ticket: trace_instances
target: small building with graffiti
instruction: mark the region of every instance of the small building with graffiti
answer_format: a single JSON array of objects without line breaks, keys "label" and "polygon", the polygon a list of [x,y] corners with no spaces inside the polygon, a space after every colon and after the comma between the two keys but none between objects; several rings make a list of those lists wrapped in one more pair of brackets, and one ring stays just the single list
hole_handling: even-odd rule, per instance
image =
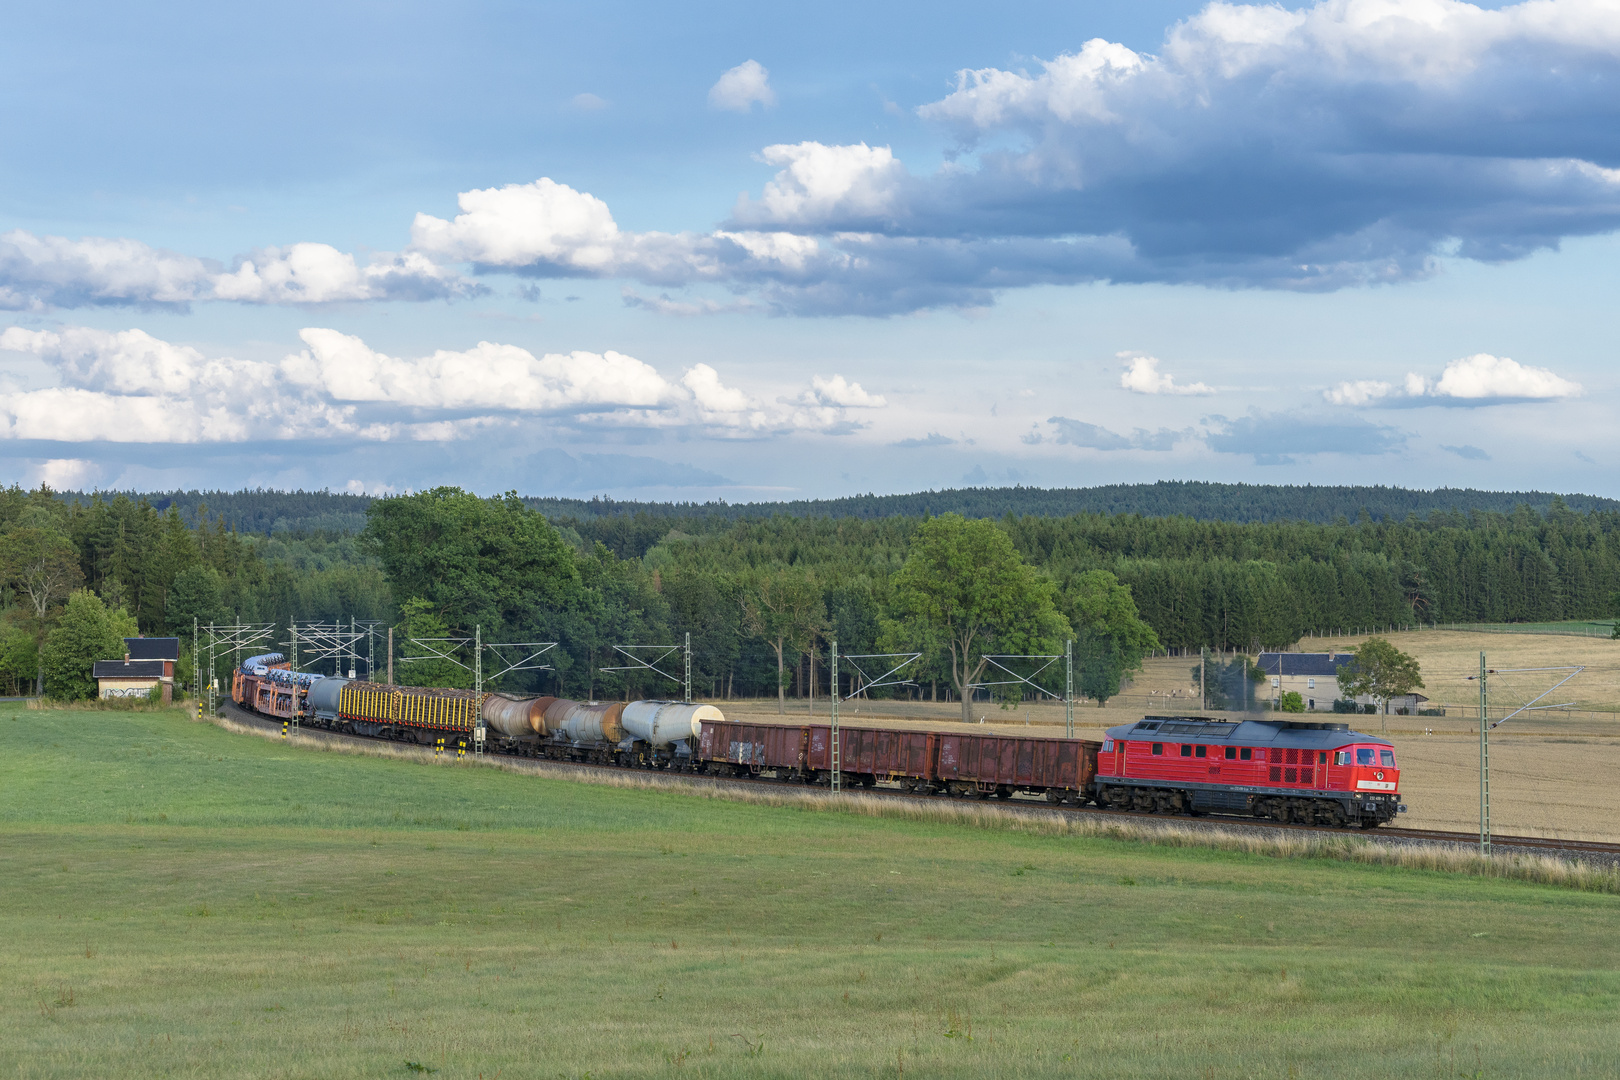
[{"label": "small building with graffiti", "polygon": [[126,652],[122,660],[95,661],[93,675],[98,684],[98,697],[103,698],[146,698],[157,688],[164,703],[172,701],[175,669],[179,656],[179,639],[175,637],[132,637],[124,639]]}]

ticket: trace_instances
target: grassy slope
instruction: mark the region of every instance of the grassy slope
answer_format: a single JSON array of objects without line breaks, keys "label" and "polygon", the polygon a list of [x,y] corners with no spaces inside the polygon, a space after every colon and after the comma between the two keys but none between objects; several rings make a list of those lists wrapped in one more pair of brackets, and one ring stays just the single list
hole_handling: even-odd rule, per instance
[{"label": "grassy slope", "polygon": [[736,804],[467,769],[324,754],[230,734],[171,715],[0,711],[0,1076],[410,1077],[412,1061],[450,1076],[814,1075],[921,1076],[1494,1076],[1611,1075],[1620,1070],[1617,899],[1528,885],[1358,866],[1036,836]]}]

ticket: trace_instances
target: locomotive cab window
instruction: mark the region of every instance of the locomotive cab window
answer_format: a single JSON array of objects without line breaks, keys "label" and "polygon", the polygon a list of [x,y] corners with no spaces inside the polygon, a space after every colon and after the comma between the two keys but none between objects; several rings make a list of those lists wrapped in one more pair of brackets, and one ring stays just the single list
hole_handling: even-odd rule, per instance
[{"label": "locomotive cab window", "polygon": [[1334,758],[1334,764],[1341,766],[1349,764],[1350,760],[1350,751],[1335,751]]},{"label": "locomotive cab window", "polygon": [[1396,759],[1393,750],[1389,749],[1380,749],[1379,753],[1380,759],[1380,763],[1383,767],[1390,768],[1396,767]]},{"label": "locomotive cab window", "polygon": [[1359,766],[1377,766],[1377,752],[1375,748],[1367,747],[1356,748],[1356,764]]}]

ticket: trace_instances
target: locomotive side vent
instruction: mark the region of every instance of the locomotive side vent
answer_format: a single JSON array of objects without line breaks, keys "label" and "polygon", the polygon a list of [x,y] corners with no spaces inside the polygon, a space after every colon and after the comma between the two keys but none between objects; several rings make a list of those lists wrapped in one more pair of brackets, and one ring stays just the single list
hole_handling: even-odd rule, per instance
[{"label": "locomotive side vent", "polygon": [[1282,776],[1282,770],[1280,766],[1272,765],[1269,770],[1269,778],[1272,783],[1281,782]]}]

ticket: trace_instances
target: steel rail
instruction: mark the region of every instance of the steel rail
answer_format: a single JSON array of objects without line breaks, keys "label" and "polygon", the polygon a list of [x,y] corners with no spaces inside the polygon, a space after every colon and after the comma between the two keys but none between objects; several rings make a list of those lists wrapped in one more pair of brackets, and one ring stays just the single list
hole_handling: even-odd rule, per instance
[{"label": "steel rail", "polygon": [[[971,802],[1023,814],[1058,814],[1137,822],[1142,824],[1202,828],[1250,828],[1296,832],[1314,836],[1335,835],[1355,836],[1370,840],[1476,846],[1478,836],[1463,832],[1383,827],[1372,829],[1307,825],[1212,813],[1196,815],[1147,813],[1098,807],[1079,807],[1049,803],[1039,796],[1016,795],[1007,800],[971,798]],[[611,775],[644,775],[696,785],[706,784],[810,793],[828,790],[818,785],[792,784],[781,780],[644,769],[533,757],[496,751],[500,756],[537,773],[586,770]],[[1556,851],[1592,854],[1620,863],[1620,843],[1539,837],[1495,836],[1493,845],[1535,851]],[[304,726],[299,729],[299,737],[315,737],[372,746],[385,745],[431,758],[433,746]],[[229,700],[220,703],[220,711],[235,720],[273,731],[280,722],[244,709]],[[932,794],[920,795],[876,787],[855,789],[859,794],[934,804],[944,803],[949,797]]]}]

